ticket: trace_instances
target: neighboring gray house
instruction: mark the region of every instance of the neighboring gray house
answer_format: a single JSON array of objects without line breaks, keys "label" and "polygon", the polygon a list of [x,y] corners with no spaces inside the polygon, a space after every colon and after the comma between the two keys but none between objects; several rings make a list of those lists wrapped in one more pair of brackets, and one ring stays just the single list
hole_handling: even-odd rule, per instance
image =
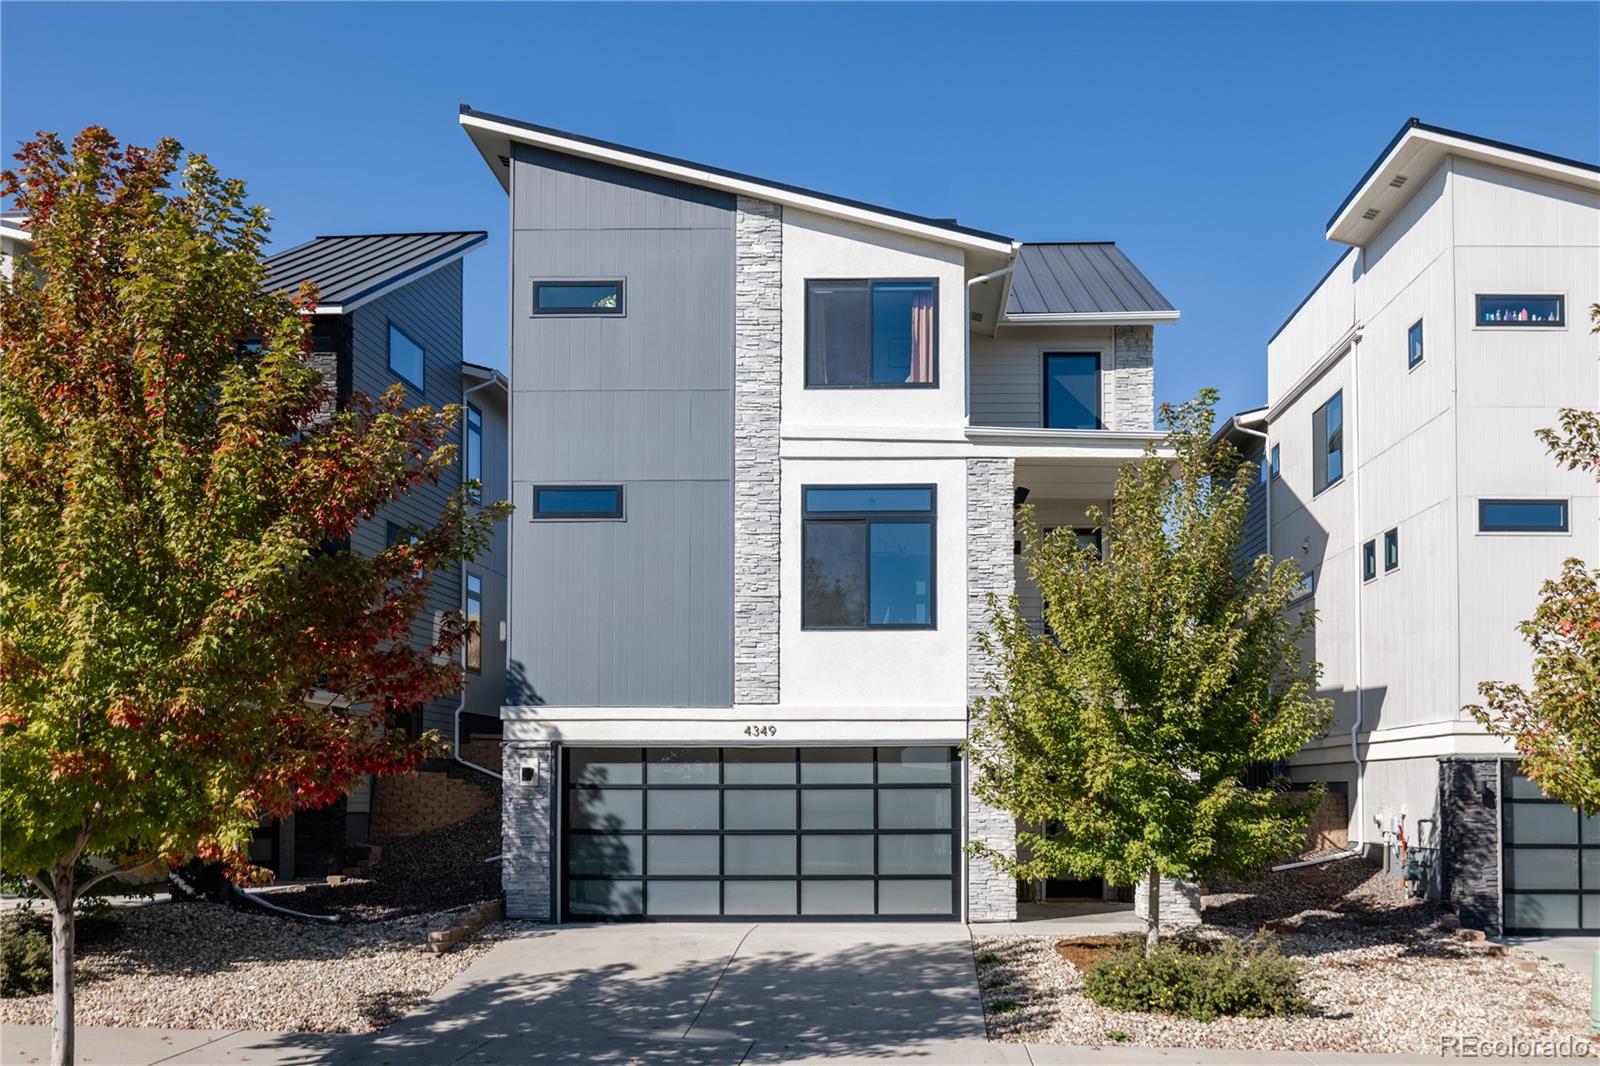
[{"label": "neighboring gray house", "polygon": [[[482,500],[505,499],[506,381],[497,371],[462,361],[462,257],[486,240],[483,231],[321,236],[268,258],[267,288],[294,291],[307,279],[318,287],[311,360],[335,383],[335,404],[342,409],[356,393],[377,397],[396,384],[403,386],[408,404],[463,404],[463,416],[448,439],[461,447],[456,469],[436,485],[422,485],[357,529],[350,542],[354,550],[375,554],[412,525],[429,525],[464,480],[475,476],[483,483]],[[417,706],[407,724],[412,732],[435,729],[458,744],[473,732],[496,732],[504,676],[505,544],[498,536],[492,550],[479,560],[434,574],[426,613],[416,621],[412,639],[425,644],[446,612],[462,610],[479,621],[478,639],[463,650],[468,677],[462,694]],[[343,850],[368,838],[373,790],[368,785],[329,809],[301,812],[259,835],[253,855],[285,876],[317,876],[343,868]]]},{"label": "neighboring gray house", "polygon": [[1024,495],[1046,525],[1083,527],[1087,508],[1106,506],[1119,469],[1160,437],[1153,427],[1154,327],[1179,315],[1119,247],[1106,243],[1024,245],[1005,236],[468,110],[460,121],[508,197],[511,256],[511,611],[504,733],[503,877],[509,914],[535,918],[1013,918],[1019,898],[1105,898],[1100,879],[1022,884],[963,845],[1015,846],[1015,820],[978,802],[967,789],[968,705],[991,667],[979,642],[990,596],[1021,592],[1014,563],[1015,505]]}]

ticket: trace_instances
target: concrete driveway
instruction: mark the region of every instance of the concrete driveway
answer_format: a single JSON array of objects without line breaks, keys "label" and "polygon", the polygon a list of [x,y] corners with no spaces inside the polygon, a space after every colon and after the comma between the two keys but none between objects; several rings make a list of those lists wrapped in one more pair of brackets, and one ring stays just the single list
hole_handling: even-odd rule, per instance
[{"label": "concrete driveway", "polygon": [[[811,1057],[919,1056],[918,1046],[943,1062],[989,1059],[968,930],[960,924],[707,924],[577,926],[532,930],[495,948],[434,997],[427,1006],[366,1042],[351,1061],[366,1063],[542,1063],[546,1062],[728,1064]],[[964,1044],[974,1057],[956,1058]]]}]

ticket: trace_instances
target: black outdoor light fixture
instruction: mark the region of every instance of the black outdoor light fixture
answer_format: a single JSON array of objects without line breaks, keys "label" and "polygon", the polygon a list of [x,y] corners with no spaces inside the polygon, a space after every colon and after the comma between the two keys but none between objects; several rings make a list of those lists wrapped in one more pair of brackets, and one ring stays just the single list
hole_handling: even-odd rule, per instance
[{"label": "black outdoor light fixture", "polygon": [[1014,489],[1014,507],[1020,507],[1025,502],[1029,495],[1030,489],[1023,486],[1016,486]]}]

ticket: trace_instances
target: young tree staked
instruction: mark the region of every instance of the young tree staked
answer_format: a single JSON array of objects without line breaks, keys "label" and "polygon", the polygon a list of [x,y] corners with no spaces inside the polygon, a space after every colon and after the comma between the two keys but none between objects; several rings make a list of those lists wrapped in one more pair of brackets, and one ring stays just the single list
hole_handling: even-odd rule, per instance
[{"label": "young tree staked", "polygon": [[[54,1063],[72,1062],[74,904],[100,876],[195,858],[224,862],[235,881],[265,878],[246,858],[252,830],[262,818],[330,804],[364,777],[412,768],[438,738],[408,739],[390,715],[459,689],[457,655],[467,624],[450,616],[427,648],[409,642],[431,576],[482,549],[505,504],[477,508],[456,497],[431,525],[373,557],[350,550],[350,535],[378,510],[451,469],[453,409],[406,408],[399,390],[334,411],[330,391],[307,360],[314,293],[263,293],[267,211],[247,203],[243,185],[168,139],[150,148],[124,146],[94,126],[67,145],[46,133],[24,145],[0,186],[27,221],[33,244],[0,288],[0,804],[4,870],[29,880],[53,910]],[[104,872],[82,880],[82,856],[94,856]]]},{"label": "young tree staked", "polygon": [[1215,392],[1206,390],[1194,401],[1161,410],[1167,440],[1120,470],[1109,512],[1089,510],[1103,547],[1080,543],[1070,527],[1041,533],[1028,506],[1018,511],[1026,568],[1042,597],[1045,632],[1034,632],[1015,598],[992,605],[992,631],[984,640],[998,667],[986,686],[995,694],[975,700],[968,752],[974,767],[973,789],[983,802],[1016,816],[1018,857],[976,843],[969,846],[1019,878],[1103,876],[1114,885],[1144,882],[1149,893],[1148,946],[1159,942],[1161,878],[1192,880],[1219,874],[1251,875],[1273,860],[1304,850],[1308,822],[1322,795],[1320,787],[1298,793],[1244,784],[1251,765],[1285,759],[1323,731],[1328,718],[1328,702],[1314,696],[1319,669],[1300,650],[1313,618],[1309,607],[1295,608],[1300,571],[1291,559],[1276,563],[1266,554],[1242,565],[1235,559],[1257,466],[1210,437]]}]

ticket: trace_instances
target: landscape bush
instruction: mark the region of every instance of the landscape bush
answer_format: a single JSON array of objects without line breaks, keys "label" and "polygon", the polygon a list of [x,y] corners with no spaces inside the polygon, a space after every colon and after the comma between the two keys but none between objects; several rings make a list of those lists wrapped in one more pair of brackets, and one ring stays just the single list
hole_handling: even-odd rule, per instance
[{"label": "landscape bush", "polygon": [[20,907],[0,917],[0,997],[12,998],[36,995],[48,992],[51,986],[51,954],[50,935],[46,921],[27,907]]},{"label": "landscape bush", "polygon": [[1131,945],[1096,964],[1085,974],[1085,993],[1098,1004],[1118,1011],[1166,1013],[1206,1021],[1222,1016],[1266,1017],[1304,1014],[1311,1005],[1299,992],[1300,966],[1283,956],[1269,939],[1259,936],[1248,941],[1172,942],[1162,944],[1147,956],[1142,944]]}]

